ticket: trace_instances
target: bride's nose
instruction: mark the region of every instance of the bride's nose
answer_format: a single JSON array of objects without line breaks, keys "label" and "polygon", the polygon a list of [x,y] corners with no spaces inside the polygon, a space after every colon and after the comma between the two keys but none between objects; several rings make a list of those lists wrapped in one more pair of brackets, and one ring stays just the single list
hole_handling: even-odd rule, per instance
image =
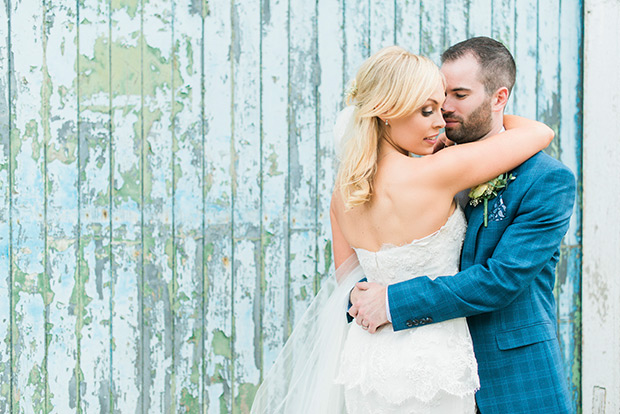
[{"label": "bride's nose", "polygon": [[437,115],[436,115],[434,120],[433,127],[437,128],[438,129],[444,128],[445,124],[445,122],[442,115],[440,111],[436,111]]}]

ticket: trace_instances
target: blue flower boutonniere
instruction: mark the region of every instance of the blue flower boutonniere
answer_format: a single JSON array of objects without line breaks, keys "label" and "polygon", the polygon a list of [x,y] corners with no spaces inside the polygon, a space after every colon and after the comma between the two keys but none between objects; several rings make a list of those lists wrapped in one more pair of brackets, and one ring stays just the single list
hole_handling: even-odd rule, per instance
[{"label": "blue flower boutonniere", "polygon": [[507,186],[508,182],[513,181],[516,177],[509,173],[505,173],[485,183],[479,185],[471,189],[469,193],[470,201],[470,205],[475,207],[482,202],[484,203],[484,226],[487,227],[488,221],[488,201],[497,196],[499,191]]}]

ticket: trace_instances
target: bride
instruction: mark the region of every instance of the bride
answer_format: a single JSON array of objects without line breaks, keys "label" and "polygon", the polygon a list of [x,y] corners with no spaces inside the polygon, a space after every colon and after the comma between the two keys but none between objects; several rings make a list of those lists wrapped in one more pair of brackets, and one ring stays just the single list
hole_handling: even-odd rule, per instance
[{"label": "bride", "polygon": [[[457,273],[466,224],[463,212],[454,200],[456,194],[511,170],[548,145],[554,133],[544,124],[507,115],[503,121],[507,131],[478,142],[449,147],[433,155],[440,130],[445,126],[440,110],[445,98],[444,82],[437,66],[428,59],[393,46],[378,52],[362,64],[348,98],[350,118],[343,137],[343,152],[331,206],[332,234],[336,275],[326,282],[296,327],[258,391],[251,413],[475,413],[474,395],[479,386],[476,361],[465,317],[395,333],[390,325],[384,325],[371,335],[362,324],[347,323],[346,314],[349,293],[357,281],[365,277],[370,281],[386,285],[403,281],[416,275],[433,277]],[[424,157],[410,157],[411,152]]]}]

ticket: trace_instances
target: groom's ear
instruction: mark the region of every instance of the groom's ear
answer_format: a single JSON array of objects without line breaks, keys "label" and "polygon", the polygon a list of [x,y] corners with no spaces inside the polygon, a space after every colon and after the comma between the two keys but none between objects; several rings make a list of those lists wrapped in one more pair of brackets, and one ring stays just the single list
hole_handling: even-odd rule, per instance
[{"label": "groom's ear", "polygon": [[503,111],[507,103],[509,97],[509,93],[508,88],[504,87],[500,87],[502,88],[497,89],[495,93],[493,94],[491,103],[492,107],[492,111],[497,112]]}]

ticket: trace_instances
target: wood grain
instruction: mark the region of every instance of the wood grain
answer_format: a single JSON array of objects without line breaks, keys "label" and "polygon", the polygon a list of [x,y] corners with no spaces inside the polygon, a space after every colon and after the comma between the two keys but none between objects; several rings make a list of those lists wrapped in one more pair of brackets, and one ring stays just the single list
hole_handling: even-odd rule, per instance
[{"label": "wood grain", "polygon": [[232,83],[230,54],[233,40],[231,4],[223,3],[211,4],[204,14],[204,95],[205,141],[204,153],[205,165],[205,187],[203,191],[205,202],[205,252],[206,286],[205,331],[204,339],[205,357],[206,406],[208,413],[230,413],[233,409],[233,327],[232,323],[233,259],[233,203],[231,137],[232,115]]},{"label": "wood grain", "polygon": [[78,285],[79,217],[78,179],[79,175],[77,120],[78,112],[77,79],[77,3],[63,4],[50,2],[46,4],[43,36],[45,52],[44,57],[44,72],[49,104],[44,110],[42,119],[45,141],[46,188],[47,266],[48,281],[46,294],[50,299],[46,307],[47,359],[48,383],[47,412],[69,412],[77,407],[79,391],[77,358],[78,352],[78,342],[76,329],[78,313],[74,311],[75,298],[82,293]]},{"label": "wood grain", "polygon": [[12,280],[11,264],[12,260],[11,214],[12,164],[10,132],[10,111],[9,100],[11,89],[10,85],[9,44],[9,11],[6,1],[0,1],[0,68],[3,68],[0,72],[0,299],[0,359],[0,398],[0,412],[11,412],[12,390]]}]

